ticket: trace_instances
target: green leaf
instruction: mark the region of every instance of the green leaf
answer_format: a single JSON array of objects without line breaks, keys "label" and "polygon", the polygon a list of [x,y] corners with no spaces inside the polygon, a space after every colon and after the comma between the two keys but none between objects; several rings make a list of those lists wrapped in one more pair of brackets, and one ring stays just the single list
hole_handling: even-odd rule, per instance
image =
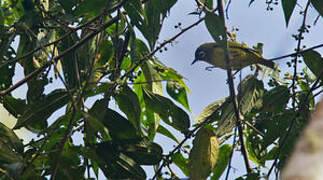
[{"label": "green leaf", "polygon": [[183,110],[177,106],[170,100],[167,98],[157,94],[155,94],[148,90],[144,88],[143,89],[143,97],[146,104],[148,108],[155,112],[161,117],[164,122],[178,130],[179,130],[183,133],[187,133],[189,126],[190,128],[190,122],[188,114]]},{"label": "green leaf", "polygon": [[290,98],[290,94],[289,89],[285,86],[278,86],[264,93],[263,102],[263,110],[266,112],[277,112],[282,110],[286,107],[288,102]]},{"label": "green leaf", "polygon": [[107,6],[107,1],[103,0],[85,0],[81,2],[79,6],[77,6],[75,11],[75,15],[80,16],[87,16],[87,18],[89,18],[94,17],[100,13],[103,8]]},{"label": "green leaf", "polygon": [[97,56],[99,56],[99,61],[98,61],[100,65],[105,65],[109,60],[113,58],[114,54],[114,47],[111,41],[106,39],[105,38],[102,42],[101,47],[100,46],[99,52]]},{"label": "green leaf", "polygon": [[61,89],[57,89],[46,95],[44,96],[42,100],[34,104],[28,106],[26,111],[25,112],[22,117],[18,118],[17,124],[15,125],[14,129],[18,129],[22,127],[25,127],[30,130],[34,132],[38,132],[43,129],[47,127],[47,120],[54,112],[68,103],[70,99],[70,94],[65,90]]},{"label": "green leaf", "polygon": [[121,152],[133,159],[137,163],[141,165],[154,165],[160,162],[160,161],[162,157],[162,149],[158,144],[146,141],[141,141],[140,143],[132,144],[128,144],[122,145],[122,149],[121,147],[120,151]]},{"label": "green leaf", "polygon": [[190,152],[189,157],[189,175],[192,180],[206,179],[208,177],[215,166],[217,162],[217,159],[219,151],[219,145],[217,137],[216,137],[214,132],[208,128],[204,127],[202,127],[197,133],[194,140],[193,141],[193,147]]},{"label": "green leaf", "polygon": [[125,140],[136,139],[140,139],[140,137],[138,134],[138,132],[130,121],[129,121],[117,112],[113,110],[108,108],[106,100],[102,99],[101,100],[97,100],[92,107],[89,112],[90,114],[98,119],[102,122],[104,126],[108,128],[110,134],[113,140]]},{"label": "green leaf", "polygon": [[228,97],[225,102],[221,105],[221,114],[220,118],[217,122],[217,126],[216,135],[219,137],[223,136],[223,135],[232,131],[232,130],[235,126],[236,122],[234,110],[232,102],[231,102]]},{"label": "green leaf", "polygon": [[107,127],[105,127],[103,123],[95,117],[91,115],[84,112],[83,111],[83,116],[87,121],[89,125],[88,129],[87,130],[87,140],[97,139],[96,138],[97,132],[100,132],[100,134],[104,140],[111,140],[111,138],[108,131]]},{"label": "green leaf", "polygon": [[[55,177],[59,179],[65,179],[69,180],[78,179],[82,179],[84,176],[85,171],[85,167],[81,164],[81,158],[79,155],[79,147],[75,146],[70,142],[66,142],[63,149],[62,154],[61,152],[60,157],[59,161],[60,163]],[[50,152],[49,156],[49,160],[50,162],[55,163],[57,158],[57,153],[58,152],[54,151],[53,152],[49,151]],[[53,166],[53,164],[50,165]]]},{"label": "green leaf", "polygon": [[239,84],[238,89],[239,93],[238,94],[238,99],[240,104],[240,108],[241,112],[243,115],[246,114],[251,111],[251,109],[255,107],[258,100],[261,99],[264,93],[264,86],[262,81],[256,79],[254,76],[250,75],[246,77],[245,77],[241,83]]},{"label": "green leaf", "polygon": [[77,1],[75,0],[58,0],[58,1],[61,5],[65,11],[66,11],[70,14],[71,14],[73,10],[73,5],[74,7]]},{"label": "green leaf", "polygon": [[98,163],[101,169],[107,178],[116,179],[124,179],[128,178],[139,179],[146,179],[146,175],[144,170],[141,168],[139,164],[134,161],[134,160],[118,150],[118,146],[117,146],[111,142],[104,142],[97,145],[95,152],[89,153],[91,159],[92,159]]},{"label": "green leaf", "polygon": [[[214,102],[210,104],[200,112],[196,118],[194,120],[195,123],[201,123],[208,119],[209,118],[215,113],[219,113],[215,111],[218,110],[219,112],[219,106],[224,103],[227,99],[228,98],[224,98],[224,99]],[[216,121],[217,119],[215,115],[214,117],[210,122]]]},{"label": "green leaf", "polygon": [[316,51],[313,50],[309,51],[302,53],[303,58],[305,63],[318,79],[323,79],[323,59],[319,53]]},{"label": "green leaf", "polygon": [[232,150],[232,146],[228,144],[225,144],[221,146],[219,152],[216,165],[214,169],[212,170],[213,174],[211,177],[211,180],[216,180],[220,179],[221,176],[227,167],[230,159],[230,157]]},{"label": "green leaf", "polygon": [[255,141],[251,142],[248,140],[246,140],[246,146],[248,153],[248,158],[258,166],[264,166],[264,165],[261,160],[260,160],[255,152],[254,148],[251,143],[255,144],[257,142]]},{"label": "green leaf", "polygon": [[157,131],[159,133],[173,140],[178,143],[180,143],[180,142],[168,129],[161,125],[159,125]]},{"label": "green leaf", "polygon": [[206,13],[205,20],[205,24],[210,34],[215,41],[219,43],[223,41],[223,40],[226,36],[226,29],[224,23],[221,18],[217,15],[213,13],[207,12]]},{"label": "green leaf", "polygon": [[171,158],[172,162],[176,164],[186,176],[189,176],[189,169],[188,171],[189,160],[188,158],[184,158],[184,157],[179,150],[178,152],[174,153],[176,154],[173,154]]},{"label": "green leaf", "polygon": [[[155,45],[159,35],[162,25],[163,21],[170,9],[177,1],[178,0],[171,0],[167,1],[161,0],[153,0],[146,2],[144,6],[143,12],[139,9],[139,5],[136,5],[136,3],[133,3],[132,8],[128,7],[127,6],[128,12],[131,12],[130,19],[131,17],[131,23],[132,23],[140,30],[143,35],[147,40],[149,44],[150,49],[153,49]],[[135,11],[133,10],[136,9]]]},{"label": "green leaf", "polygon": [[282,4],[285,20],[286,24],[286,28],[287,27],[291,16],[296,5],[297,0],[282,0]]},{"label": "green leaf", "polygon": [[13,97],[9,95],[6,95],[4,98],[3,106],[7,109],[6,110],[16,118],[17,118],[23,115],[24,112],[27,108],[26,101],[24,99],[16,98]]},{"label": "green leaf", "polygon": [[[76,71],[75,66],[75,61],[77,60],[77,56],[75,52],[68,52],[70,53],[66,53],[62,58],[61,61],[64,78],[65,81],[70,90],[77,87],[78,79],[77,74],[80,73]],[[72,34],[66,38],[65,38],[59,43],[58,44],[57,49],[59,54],[60,54],[77,42],[79,39],[79,38],[76,33],[74,33]],[[66,33],[63,31],[59,31],[56,33],[60,36],[62,36]]]},{"label": "green leaf", "polygon": [[19,179],[20,173],[18,173],[22,170],[23,166],[23,159],[22,154],[24,150],[24,148],[22,142],[16,135],[13,131],[4,125],[4,124],[0,123],[0,140],[1,138],[0,145],[0,168],[5,171],[6,171],[8,175],[14,179]]},{"label": "green leaf", "polygon": [[319,0],[310,0],[311,3],[314,7],[319,13],[322,17],[323,15],[323,2]]},{"label": "green leaf", "polygon": [[167,92],[171,97],[182,105],[189,111],[190,111],[188,103],[186,91],[185,87],[181,85],[178,83],[173,82],[168,80],[166,88]]},{"label": "green leaf", "polygon": [[139,100],[136,94],[136,93],[133,92],[132,89],[127,86],[123,86],[120,92],[115,96],[116,102],[117,102],[120,109],[127,115],[128,119],[134,126],[137,130],[139,133],[141,130],[141,120],[140,122],[141,110]]},{"label": "green leaf", "polygon": [[1,140],[2,144],[4,142],[6,143],[1,146],[5,145],[8,150],[10,149],[11,150],[14,152],[19,153],[23,153],[24,149],[22,142],[14,132],[13,130],[4,125],[5,124],[0,123],[0,132]]}]

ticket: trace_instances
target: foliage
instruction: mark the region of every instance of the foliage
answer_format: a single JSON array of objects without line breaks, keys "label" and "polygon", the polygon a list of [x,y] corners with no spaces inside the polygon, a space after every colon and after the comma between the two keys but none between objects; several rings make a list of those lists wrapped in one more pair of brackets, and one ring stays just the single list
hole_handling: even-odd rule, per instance
[{"label": "foliage", "polygon": [[[254,73],[245,77],[237,87],[238,93],[234,94],[234,84],[229,82],[230,96],[209,105],[196,117],[195,124],[191,125],[190,115],[191,111],[187,96],[189,92],[183,77],[173,69],[163,65],[154,54],[203,20],[213,40],[226,44],[227,37],[225,21],[220,1],[216,1],[218,8],[212,8],[216,3],[211,0],[203,1],[196,0],[198,7],[197,11],[189,14],[200,16],[199,21],[183,29],[173,37],[161,43],[159,37],[164,21],[177,0],[107,0],[0,0],[0,102],[7,111],[18,120],[12,129],[0,123],[0,179],[89,179],[98,178],[101,171],[106,178],[119,179],[148,179],[143,165],[155,166],[155,178],[164,179],[168,175],[161,172],[172,163],[179,167],[184,174],[194,179],[206,178],[219,179],[226,168],[230,173],[232,153],[238,145],[246,161],[254,162],[252,167],[246,163],[247,171],[245,177],[256,179],[263,175],[262,168],[267,168],[268,162],[272,162],[267,175],[269,176],[273,168],[281,170],[295,142],[315,105],[315,97],[321,93],[323,60],[316,48],[302,49],[298,45],[296,52],[285,56],[293,58],[289,64],[295,66],[302,57],[306,66],[300,73],[296,69],[281,76],[278,68],[273,70],[258,65]],[[313,9],[323,16],[322,1],[309,0],[302,14],[304,21],[294,39],[300,43],[309,29],[305,21],[308,9],[312,3]],[[282,4],[286,26],[295,10],[296,0],[267,1],[268,11],[278,3]],[[158,133],[171,139],[179,145],[169,152],[162,152],[162,145],[153,141]],[[25,145],[13,131],[23,127],[36,134],[38,138]],[[23,99],[13,96],[12,91],[24,84],[28,85]],[[25,77],[18,82],[13,81],[17,65],[22,66]],[[194,136],[193,147],[189,154],[183,143]],[[81,136],[82,141],[79,145],[73,141],[76,135]],[[225,140],[232,138],[238,141],[231,145]],[[264,71],[264,78],[258,78],[259,71]],[[228,70],[228,79],[232,78],[232,73]],[[172,178],[178,177],[170,169]],[[144,40],[137,37],[139,33],[143,35]],[[178,138],[178,133],[183,135],[184,139]],[[64,86],[55,86],[60,81]],[[255,50],[262,52],[259,45]]]}]

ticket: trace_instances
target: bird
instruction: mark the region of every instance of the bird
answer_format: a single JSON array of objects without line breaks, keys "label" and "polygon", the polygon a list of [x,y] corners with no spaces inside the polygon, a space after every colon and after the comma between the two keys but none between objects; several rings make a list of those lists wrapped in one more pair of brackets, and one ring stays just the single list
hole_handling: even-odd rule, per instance
[{"label": "bird", "polygon": [[[275,70],[275,63],[271,61],[264,59],[260,53],[244,44],[240,43],[236,41],[228,41],[228,54],[231,61],[231,66],[232,70],[240,70],[245,67],[254,64],[261,64]],[[219,44],[215,42],[208,42],[210,43],[205,43],[201,45],[196,49],[195,54],[195,58],[191,65],[192,65],[198,61],[203,61],[208,63],[214,66],[225,70],[227,69],[227,65],[226,61],[223,47]]]}]

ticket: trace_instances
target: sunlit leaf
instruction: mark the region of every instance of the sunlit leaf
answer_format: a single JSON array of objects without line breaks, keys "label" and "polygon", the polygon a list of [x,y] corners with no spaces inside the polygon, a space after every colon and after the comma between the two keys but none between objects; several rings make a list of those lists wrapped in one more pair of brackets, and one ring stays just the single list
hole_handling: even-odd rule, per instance
[{"label": "sunlit leaf", "polygon": [[157,131],[159,133],[173,140],[178,143],[180,143],[180,141],[176,138],[177,137],[173,135],[168,129],[161,125],[159,125]]},{"label": "sunlit leaf", "polygon": [[215,166],[216,165],[219,151],[219,145],[218,140],[213,131],[207,128],[203,127],[197,133],[194,140],[193,141],[193,147],[189,155],[189,171],[190,179],[195,180],[205,179],[208,177]]},{"label": "sunlit leaf", "polygon": [[[220,100],[210,104],[200,112],[196,118],[194,120],[195,123],[201,123],[208,119],[212,114],[217,113],[216,110],[220,110],[219,107],[222,104],[226,101],[226,97],[225,99]],[[209,121],[212,122],[216,120],[217,119],[214,119],[212,120]],[[214,117],[216,117],[215,115]]]},{"label": "sunlit leaf", "polygon": [[185,87],[182,86],[178,83],[173,82],[168,80],[166,88],[167,92],[171,97],[182,105],[188,110],[190,111],[188,103],[188,101]]},{"label": "sunlit leaf", "polygon": [[176,164],[186,176],[189,176],[189,172],[188,168],[189,164],[189,160],[188,158],[184,158],[182,154],[180,153],[182,152],[176,152],[176,153],[172,155],[172,162]]}]

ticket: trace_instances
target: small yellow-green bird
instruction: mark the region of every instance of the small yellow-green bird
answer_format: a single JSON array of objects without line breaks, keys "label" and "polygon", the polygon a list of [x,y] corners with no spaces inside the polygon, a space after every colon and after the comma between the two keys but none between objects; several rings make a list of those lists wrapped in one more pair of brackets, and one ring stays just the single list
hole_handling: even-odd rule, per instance
[{"label": "small yellow-green bird", "polygon": [[[244,44],[233,41],[228,41],[228,51],[232,66],[232,70],[239,70],[243,68],[252,64],[261,64],[274,69],[276,64],[271,61],[266,60],[262,57],[260,53]],[[222,68],[223,69],[227,69],[227,66],[224,54],[224,50],[219,44],[212,42],[214,43],[205,43],[198,47],[196,51],[195,52],[195,58],[193,62],[191,63],[193,64],[198,61],[204,61],[216,67]]]}]

